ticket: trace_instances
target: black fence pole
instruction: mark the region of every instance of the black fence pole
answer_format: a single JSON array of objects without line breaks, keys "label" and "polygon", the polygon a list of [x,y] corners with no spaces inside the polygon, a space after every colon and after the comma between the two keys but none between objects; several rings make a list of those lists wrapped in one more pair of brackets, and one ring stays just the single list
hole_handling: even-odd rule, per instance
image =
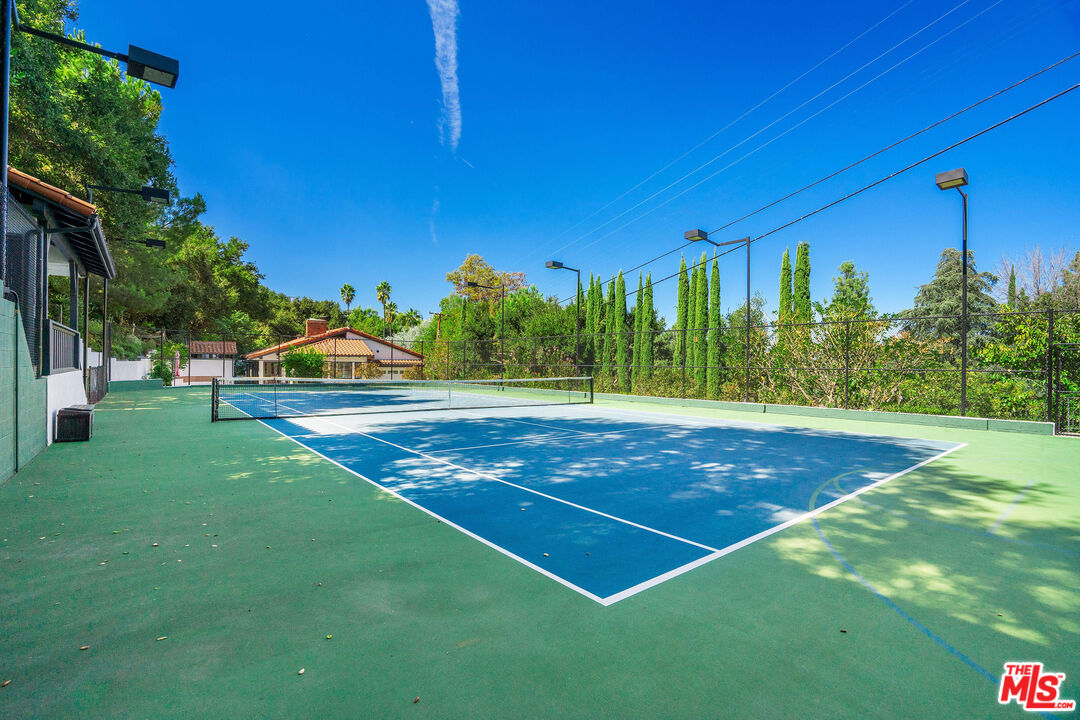
[{"label": "black fence pole", "polygon": [[850,402],[850,344],[851,320],[846,320],[845,337],[844,370],[844,408],[848,410]]},{"label": "black fence pole", "polygon": [[1057,422],[1054,413],[1054,391],[1055,387],[1054,378],[1054,311],[1051,307],[1047,312],[1048,331],[1047,354],[1047,422]]}]

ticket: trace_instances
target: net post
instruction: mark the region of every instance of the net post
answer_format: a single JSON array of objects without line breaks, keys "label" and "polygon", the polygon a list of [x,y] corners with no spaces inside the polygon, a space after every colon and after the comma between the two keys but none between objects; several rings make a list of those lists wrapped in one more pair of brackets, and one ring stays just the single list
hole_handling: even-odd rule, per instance
[{"label": "net post", "polygon": [[592,404],[594,400],[594,379],[592,375],[587,377],[588,383],[588,403]]},{"label": "net post", "polygon": [[214,377],[212,381],[211,423],[218,421],[218,405],[219,391],[218,378]]}]

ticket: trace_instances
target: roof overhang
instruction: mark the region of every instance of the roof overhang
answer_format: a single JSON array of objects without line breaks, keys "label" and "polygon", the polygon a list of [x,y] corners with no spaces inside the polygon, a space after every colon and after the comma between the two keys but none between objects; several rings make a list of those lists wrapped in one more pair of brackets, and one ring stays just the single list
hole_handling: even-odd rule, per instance
[{"label": "roof overhang", "polygon": [[47,217],[53,218],[46,230],[52,233],[62,232],[68,245],[74,250],[80,263],[89,273],[110,279],[116,278],[116,270],[95,205],[18,170],[8,167],[8,189],[20,203],[31,205],[38,199],[49,210]]}]

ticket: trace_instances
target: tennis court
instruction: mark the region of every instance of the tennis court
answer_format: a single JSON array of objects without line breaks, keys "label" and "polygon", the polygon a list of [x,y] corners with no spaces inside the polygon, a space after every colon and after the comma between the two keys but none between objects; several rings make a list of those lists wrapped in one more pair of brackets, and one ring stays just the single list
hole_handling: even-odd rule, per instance
[{"label": "tennis court", "polygon": [[606,606],[745,546],[960,448],[958,443],[799,428],[729,420],[709,420],[592,406],[587,378],[552,381],[432,382],[239,381],[219,386],[219,413],[229,417],[231,408],[258,418],[282,435],[522,563]]},{"label": "tennis court", "polygon": [[[996,703],[1003,663],[1034,658],[1067,675],[1065,697],[1074,698],[1080,630],[1080,488],[1076,481],[1080,444],[1075,438],[885,421],[868,423],[848,413],[816,417],[596,398],[593,405],[559,405],[297,417],[210,424],[208,388],[113,391],[98,407],[94,441],[54,445],[0,489],[2,503],[0,653],[3,712],[12,717],[621,717],[1031,717],[1017,706]],[[846,497],[846,501],[749,544],[738,544]]]}]

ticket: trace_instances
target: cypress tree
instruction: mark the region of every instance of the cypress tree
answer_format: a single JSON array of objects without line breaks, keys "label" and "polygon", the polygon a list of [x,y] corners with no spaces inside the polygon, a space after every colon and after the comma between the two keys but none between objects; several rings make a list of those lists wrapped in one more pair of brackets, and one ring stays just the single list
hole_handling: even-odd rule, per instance
[{"label": "cypress tree", "polygon": [[780,278],[779,299],[779,323],[782,325],[791,323],[793,310],[792,303],[792,271],[788,248],[785,248],[782,260],[782,264]]},{"label": "cypress tree", "polygon": [[720,369],[721,321],[720,303],[721,299],[720,284],[720,277],[717,258],[714,254],[711,270],[708,330],[707,371],[707,398],[716,400],[720,398],[721,373]]},{"label": "cypress tree", "polygon": [[585,340],[583,344],[584,364],[591,364],[592,360],[592,341],[591,336],[594,331],[595,325],[594,305],[595,295],[594,276],[590,272],[588,291],[586,297],[585,314],[585,326],[583,331],[585,335]]},{"label": "cypress tree", "polygon": [[644,308],[644,297],[642,275],[639,270],[639,280],[634,313],[633,352],[631,358],[632,366],[631,381],[634,386],[640,381],[642,370],[641,363],[643,355],[642,346],[642,336],[643,320],[645,315]]},{"label": "cypress tree", "polygon": [[696,313],[694,339],[695,343],[694,362],[695,367],[694,376],[699,386],[703,387],[706,381],[706,368],[707,358],[706,335],[708,324],[708,285],[706,269],[707,263],[707,255],[703,253],[696,272],[697,276],[695,308]]},{"label": "cypress tree", "polygon": [[581,356],[584,351],[579,341],[579,334],[584,332],[584,323],[587,318],[587,309],[585,306],[585,294],[580,281],[580,277],[578,277],[577,285],[576,304],[573,317],[574,325],[574,338],[570,341],[574,343],[571,349],[571,357],[573,357],[575,365],[580,368],[579,363],[583,362]]},{"label": "cypress tree", "polygon": [[602,366],[603,360],[603,341],[606,328],[605,322],[606,314],[606,309],[604,297],[604,285],[598,275],[596,285],[597,289],[596,296],[596,315],[594,333],[594,346],[595,358],[594,363],[599,366]]},{"label": "cypress tree", "polygon": [[810,291],[810,271],[809,244],[805,242],[800,242],[797,248],[797,253],[793,284],[793,321],[800,323],[810,322],[812,318],[812,309]]},{"label": "cypress tree", "polygon": [[689,299],[689,283],[685,259],[682,257],[678,279],[676,331],[674,364],[678,366],[684,362],[686,350],[685,331],[688,325],[687,318]]},{"label": "cypress tree", "polygon": [[644,376],[648,378],[652,378],[654,359],[654,343],[655,339],[652,330],[653,306],[653,292],[650,273],[646,276],[644,292],[644,316],[642,322],[642,361]]},{"label": "cypress tree", "polygon": [[1017,305],[1016,278],[1015,267],[1010,268],[1010,275],[1009,279],[1007,301],[1010,308],[1015,309]]},{"label": "cypress tree", "polygon": [[628,394],[630,390],[629,353],[629,344],[630,338],[627,332],[626,319],[626,295],[624,277],[621,269],[617,278],[614,304],[613,308],[614,324],[614,335],[616,347],[616,357],[618,384],[621,391]]},{"label": "cypress tree", "polygon": [[603,346],[603,369],[605,374],[612,374],[614,370],[614,365],[616,358],[616,314],[615,310],[616,284],[615,277],[608,282],[607,298],[605,310],[605,330]]},{"label": "cypress tree", "polygon": [[687,331],[687,365],[693,364],[694,358],[694,330],[696,326],[697,315],[696,311],[697,291],[698,270],[695,264],[692,262],[688,270],[689,275],[688,298],[687,320],[686,325]]}]

